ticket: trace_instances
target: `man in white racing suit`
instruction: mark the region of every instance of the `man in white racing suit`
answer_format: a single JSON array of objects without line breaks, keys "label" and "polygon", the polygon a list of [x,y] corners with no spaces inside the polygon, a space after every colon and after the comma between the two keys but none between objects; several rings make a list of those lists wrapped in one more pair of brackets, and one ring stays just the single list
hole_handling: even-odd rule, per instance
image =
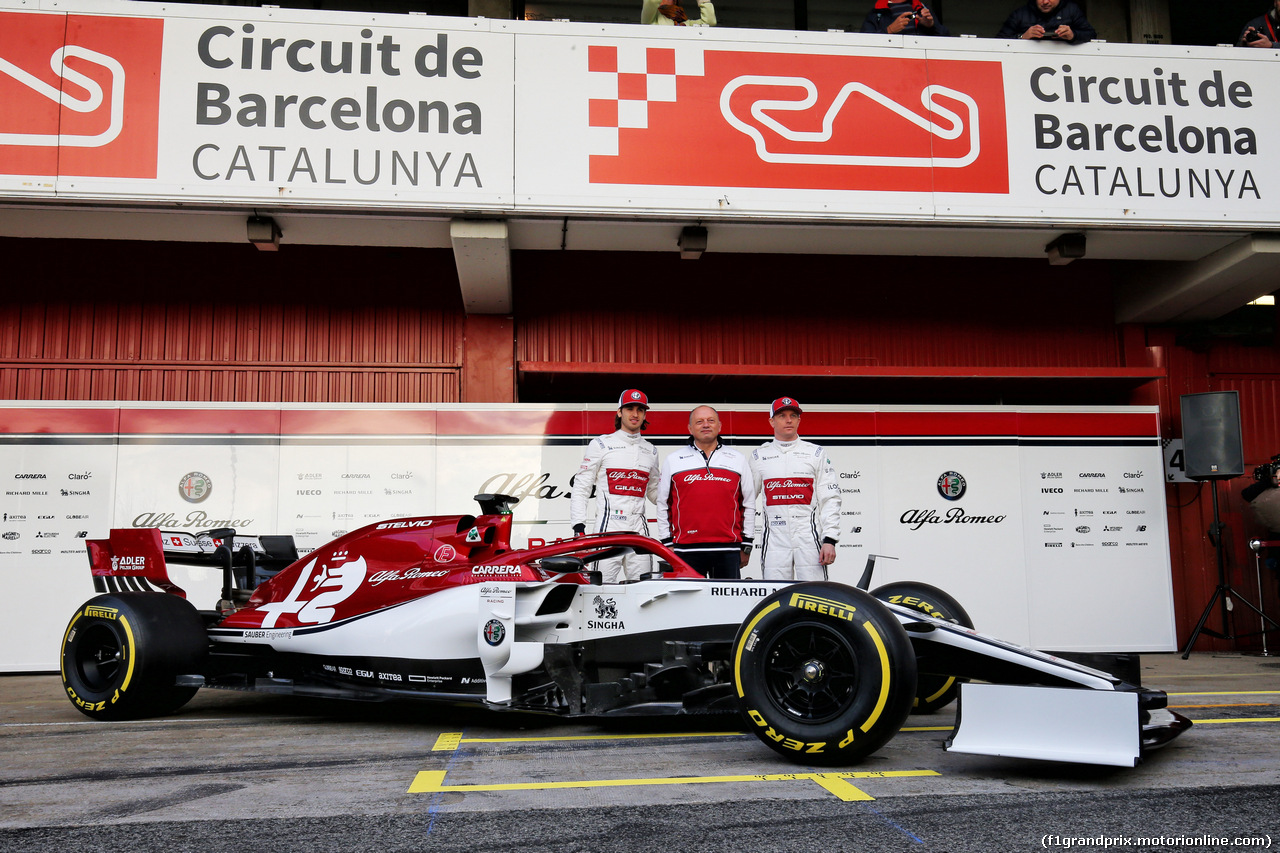
[{"label": "man in white racing suit", "polygon": [[757,498],[763,495],[763,507],[757,517],[762,519],[761,566],[765,580],[826,580],[828,567],[835,559],[840,526],[841,501],[838,480],[824,448],[798,438],[801,409],[795,398],[783,397],[772,402],[770,420],[775,439],[754,450],[749,462],[756,482]]},{"label": "man in white racing suit", "polygon": [[[620,396],[615,424],[616,432],[599,436],[591,441],[572,485],[570,519],[576,537],[586,534],[587,504],[593,493],[596,499],[598,514],[592,533],[627,531],[649,536],[645,510],[647,500],[653,502],[657,494],[659,465],[657,450],[640,434],[646,425],[648,397],[640,390],[628,389]],[[650,555],[633,553],[600,560],[596,566],[606,583],[637,579],[651,571]]]}]

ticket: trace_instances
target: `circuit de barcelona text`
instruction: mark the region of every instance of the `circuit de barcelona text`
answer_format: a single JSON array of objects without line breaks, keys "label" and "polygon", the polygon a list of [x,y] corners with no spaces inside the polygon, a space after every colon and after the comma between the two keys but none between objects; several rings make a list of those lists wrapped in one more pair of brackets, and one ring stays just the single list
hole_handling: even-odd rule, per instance
[{"label": "circuit de barcelona text", "polygon": [[[362,28],[357,39],[314,40],[286,32],[260,33],[248,22],[238,32],[227,26],[208,27],[200,36],[196,53],[211,77],[225,71],[228,81],[208,79],[195,83],[195,126],[216,131],[239,129],[252,136],[236,135],[230,142],[221,132],[194,146],[190,168],[200,180],[284,183],[384,185],[412,187],[483,187],[478,159],[465,142],[483,134],[482,106],[468,97],[468,85],[482,78],[484,58],[478,47],[450,44],[448,33],[435,34],[419,45],[402,45],[389,35],[376,36],[372,29]],[[247,88],[245,80],[262,80],[261,88]],[[395,96],[412,90],[414,97]],[[349,133],[352,144],[342,144]]]},{"label": "circuit de barcelona text", "polygon": [[1035,68],[1028,81],[1032,95],[1053,110],[1031,116],[1036,151],[1057,153],[1060,159],[1041,163],[1034,169],[1034,185],[1040,194],[1058,196],[1259,200],[1263,197],[1254,174],[1239,158],[1258,156],[1258,137],[1249,123],[1255,95],[1248,81],[1231,79],[1215,68],[1194,80],[1177,71],[1154,66],[1149,76],[1103,76],[1077,73],[1070,64]]}]

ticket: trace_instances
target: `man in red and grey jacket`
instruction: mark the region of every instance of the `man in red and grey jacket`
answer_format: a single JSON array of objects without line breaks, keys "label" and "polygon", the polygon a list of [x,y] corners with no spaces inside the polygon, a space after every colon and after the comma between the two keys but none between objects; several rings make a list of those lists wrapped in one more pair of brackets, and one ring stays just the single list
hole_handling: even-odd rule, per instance
[{"label": "man in red and grey jacket", "polygon": [[750,462],[758,493],[763,494],[761,562],[764,580],[827,580],[827,568],[835,559],[841,519],[841,501],[838,480],[831,461],[822,447],[800,439],[798,433],[802,410],[795,398],[783,397],[772,402],[769,422],[774,431],[774,439],[753,451]]},{"label": "man in red and grey jacket", "polygon": [[[657,494],[658,456],[656,448],[640,434],[646,425],[648,400],[644,392],[630,388],[620,395],[615,423],[616,432],[599,436],[591,441],[572,484],[570,518],[576,536],[585,535],[588,502],[594,491],[598,509],[598,519],[591,532],[633,532],[649,536],[645,512],[646,500],[654,500]],[[635,580],[652,570],[649,554],[628,554],[600,560],[597,566],[605,583],[614,583],[624,579]]]},{"label": "man in red and grey jacket", "polygon": [[743,454],[719,442],[721,424],[716,410],[709,406],[699,406],[690,413],[690,444],[670,454],[662,463],[657,500],[657,536],[691,566],[708,577],[719,579],[737,579],[749,559],[754,530],[754,506],[755,486],[747,459]]}]

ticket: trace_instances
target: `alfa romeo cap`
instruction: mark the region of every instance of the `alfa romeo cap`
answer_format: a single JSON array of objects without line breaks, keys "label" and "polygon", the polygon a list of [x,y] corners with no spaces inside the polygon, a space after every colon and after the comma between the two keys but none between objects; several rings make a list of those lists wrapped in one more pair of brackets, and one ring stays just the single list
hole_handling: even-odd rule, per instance
[{"label": "alfa romeo cap", "polygon": [[639,405],[647,409],[649,405],[647,396],[643,392],[636,389],[628,389],[623,392],[619,398],[618,407],[621,408],[630,405]]},{"label": "alfa romeo cap", "polygon": [[792,409],[798,414],[802,414],[802,410],[797,400],[789,397],[781,397],[773,401],[771,408],[771,417],[775,416],[781,411],[787,409]]}]

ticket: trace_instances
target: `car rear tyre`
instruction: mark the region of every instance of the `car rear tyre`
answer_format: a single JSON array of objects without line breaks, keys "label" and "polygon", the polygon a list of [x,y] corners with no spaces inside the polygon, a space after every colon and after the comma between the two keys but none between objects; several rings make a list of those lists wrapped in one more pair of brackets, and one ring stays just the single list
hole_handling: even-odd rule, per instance
[{"label": "car rear tyre", "polygon": [[174,685],[177,675],[201,672],[208,653],[208,638],[201,618],[190,602],[167,593],[127,592],[96,596],[81,607],[70,621],[62,640],[61,677],[69,699],[81,712],[96,719],[116,720],[165,715],[179,709],[194,696],[198,688]]},{"label": "car rear tyre", "polygon": [[751,730],[768,746],[793,761],[819,765],[852,764],[874,752],[895,734],[909,715],[916,690],[916,661],[908,636],[897,619],[877,600],[864,591],[832,582],[795,584],[763,600],[745,620],[734,642],[734,674],[739,704]]},{"label": "car rear tyre", "polygon": [[[973,622],[959,602],[943,590],[925,583],[908,581],[888,584],[873,590],[872,594],[879,600],[917,610],[931,617],[973,628]],[[951,703],[958,695],[962,680],[951,676],[920,672],[918,676],[916,696],[913,713],[924,714],[933,713]]]}]

